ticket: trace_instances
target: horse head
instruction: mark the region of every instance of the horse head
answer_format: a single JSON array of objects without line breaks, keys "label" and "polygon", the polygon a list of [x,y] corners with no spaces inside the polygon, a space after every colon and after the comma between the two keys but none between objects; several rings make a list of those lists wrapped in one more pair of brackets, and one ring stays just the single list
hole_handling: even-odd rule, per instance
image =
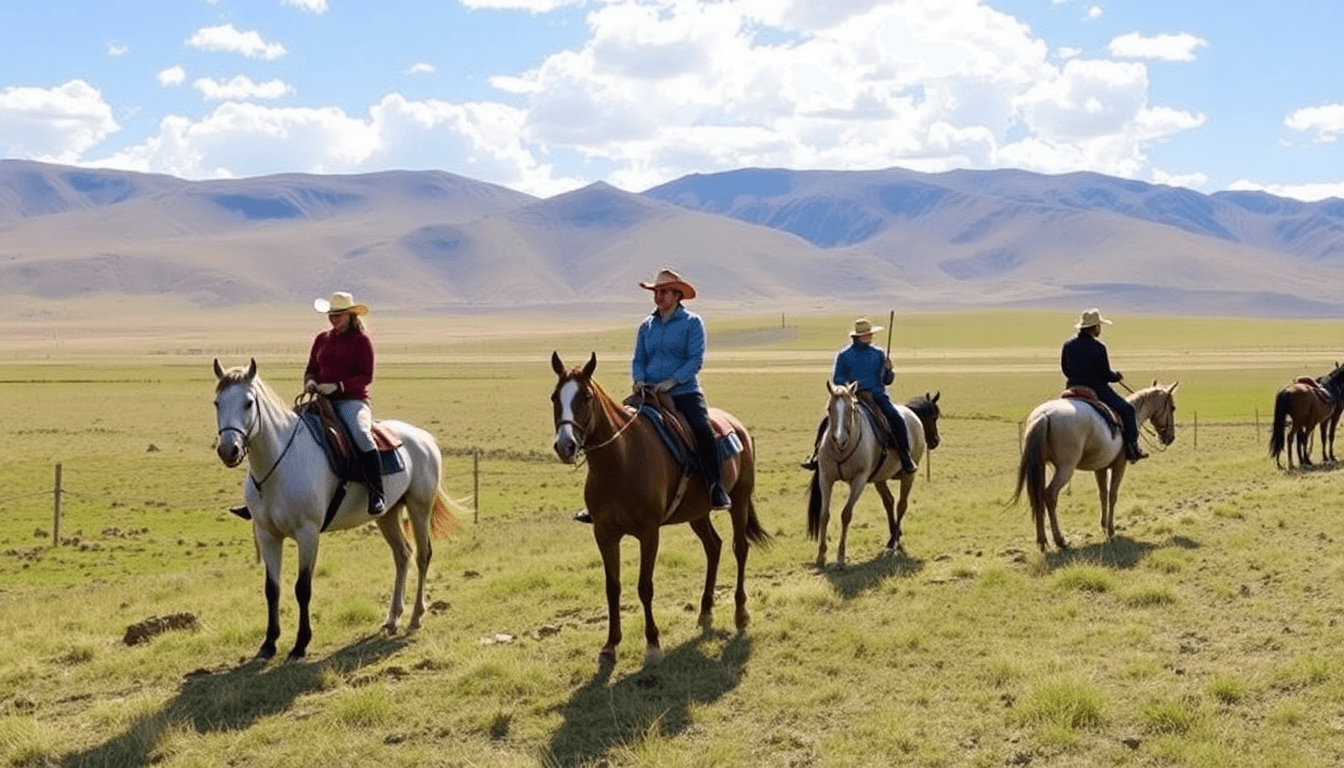
[{"label": "horse head", "polygon": [[218,440],[216,451],[221,461],[228,467],[235,467],[243,461],[246,455],[248,441],[257,422],[256,398],[251,386],[257,374],[257,365],[254,358],[246,370],[239,367],[224,370],[216,358],[213,366],[217,381],[214,403],[217,418]]},{"label": "horse head", "polygon": [[940,443],[940,437],[938,429],[938,420],[940,416],[940,409],[937,404],[941,394],[940,391],[932,394],[927,393],[922,397],[913,400],[906,405],[919,417],[925,433],[925,442],[929,451],[938,447]]},{"label": "horse head", "polygon": [[597,362],[595,352],[591,354],[589,361],[581,368],[566,369],[558,353],[553,351],[551,361],[553,369],[557,376],[557,382],[551,396],[555,428],[556,432],[553,447],[559,459],[566,464],[575,464],[583,448],[585,436],[592,431],[594,409],[591,383]]},{"label": "horse head", "polygon": [[845,446],[857,430],[855,420],[858,414],[857,381],[841,385],[834,384],[832,380],[826,379],[826,386],[830,397],[827,407],[827,415],[831,437],[835,444],[839,447]]},{"label": "horse head", "polygon": [[1147,390],[1150,394],[1149,401],[1153,404],[1147,418],[1157,432],[1160,443],[1164,446],[1170,445],[1175,440],[1175,418],[1176,406],[1173,394],[1180,381],[1164,387],[1154,380],[1152,386]]}]

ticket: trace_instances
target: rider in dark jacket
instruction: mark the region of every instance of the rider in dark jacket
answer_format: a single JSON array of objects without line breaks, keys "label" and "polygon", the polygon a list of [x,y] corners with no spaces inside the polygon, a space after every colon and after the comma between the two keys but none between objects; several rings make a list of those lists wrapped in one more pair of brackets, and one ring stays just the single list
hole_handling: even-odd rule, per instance
[{"label": "rider in dark jacket", "polygon": [[1102,324],[1111,324],[1110,320],[1101,317],[1099,310],[1094,308],[1083,312],[1075,327],[1078,331],[1076,336],[1064,343],[1061,352],[1061,367],[1068,387],[1085,386],[1094,390],[1098,398],[1112,408],[1121,418],[1126,457],[1132,462],[1148,457],[1138,445],[1138,430],[1134,407],[1111,389],[1110,383],[1123,381],[1123,374],[1111,369],[1106,347],[1099,339]]}]

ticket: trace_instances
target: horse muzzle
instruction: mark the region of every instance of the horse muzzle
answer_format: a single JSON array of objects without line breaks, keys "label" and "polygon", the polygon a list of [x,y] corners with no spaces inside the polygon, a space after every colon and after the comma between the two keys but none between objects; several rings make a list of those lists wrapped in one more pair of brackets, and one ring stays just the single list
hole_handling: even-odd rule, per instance
[{"label": "horse muzzle", "polygon": [[552,447],[560,461],[565,464],[572,464],[576,463],[579,450],[578,444],[569,434],[558,434]]},{"label": "horse muzzle", "polygon": [[227,467],[232,468],[238,466],[242,461],[244,457],[244,452],[238,444],[230,442],[220,442],[216,449],[217,454],[223,464]]}]

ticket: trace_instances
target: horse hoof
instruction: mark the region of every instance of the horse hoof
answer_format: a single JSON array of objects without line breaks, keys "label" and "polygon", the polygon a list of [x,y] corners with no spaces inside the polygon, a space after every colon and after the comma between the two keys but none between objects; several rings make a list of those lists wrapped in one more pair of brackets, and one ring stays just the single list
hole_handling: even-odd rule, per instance
[{"label": "horse hoof", "polygon": [[713,618],[712,613],[707,612],[700,614],[697,623],[702,630],[708,630],[712,629],[713,623]]},{"label": "horse hoof", "polygon": [[750,622],[750,614],[744,609],[736,614],[735,620],[736,630],[740,633],[746,630]]},{"label": "horse hoof", "polygon": [[293,663],[303,661],[306,656],[306,651],[296,650],[290,652],[286,658],[286,663]]}]

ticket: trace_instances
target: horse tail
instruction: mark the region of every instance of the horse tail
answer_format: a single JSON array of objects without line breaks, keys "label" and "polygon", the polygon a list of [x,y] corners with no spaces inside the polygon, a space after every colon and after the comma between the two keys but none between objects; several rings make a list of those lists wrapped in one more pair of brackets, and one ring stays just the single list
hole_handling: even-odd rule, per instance
[{"label": "horse tail", "polygon": [[461,529],[461,525],[453,510],[465,510],[463,506],[449,498],[440,488],[436,492],[432,508],[431,523],[431,539],[439,539],[447,535],[459,533]]},{"label": "horse tail", "polygon": [[746,536],[748,541],[763,548],[769,548],[773,543],[773,537],[762,527],[753,503],[749,498],[746,528]]},{"label": "horse tail", "polygon": [[813,541],[818,538],[820,531],[821,505],[821,488],[818,470],[813,470],[809,494],[808,519],[808,538]]},{"label": "horse tail", "polygon": [[1281,389],[1276,395],[1269,447],[1269,454],[1277,460],[1285,447],[1285,435],[1287,423],[1289,400],[1289,390]]},{"label": "horse tail", "polygon": [[1025,486],[1034,511],[1044,497],[1045,485],[1045,448],[1049,431],[1049,419],[1045,416],[1032,424],[1025,435],[1023,451],[1019,464],[1015,491],[1010,500],[1010,505],[1016,505]]}]

